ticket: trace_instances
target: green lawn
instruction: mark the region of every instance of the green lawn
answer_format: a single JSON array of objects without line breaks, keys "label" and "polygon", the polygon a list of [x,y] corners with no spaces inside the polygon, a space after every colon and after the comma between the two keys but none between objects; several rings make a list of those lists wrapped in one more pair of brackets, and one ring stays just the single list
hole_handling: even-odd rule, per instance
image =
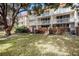
[{"label": "green lawn", "polygon": [[77,36],[63,35],[48,35],[48,36],[41,34],[13,34],[12,36],[5,38],[0,38],[0,55],[3,56],[19,56],[17,55],[24,56],[44,56],[44,55],[48,56],[63,55],[79,55],[79,37]]}]

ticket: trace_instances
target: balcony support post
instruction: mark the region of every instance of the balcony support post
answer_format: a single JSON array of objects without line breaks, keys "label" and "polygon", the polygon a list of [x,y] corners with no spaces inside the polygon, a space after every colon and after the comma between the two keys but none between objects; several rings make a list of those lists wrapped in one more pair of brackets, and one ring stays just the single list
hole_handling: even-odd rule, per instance
[{"label": "balcony support post", "polygon": [[51,16],[50,19],[50,26],[52,29],[53,21],[53,16]]},{"label": "balcony support post", "polygon": [[77,10],[76,8],[74,13],[75,23],[75,32],[76,34],[76,29],[78,26],[78,15]]}]

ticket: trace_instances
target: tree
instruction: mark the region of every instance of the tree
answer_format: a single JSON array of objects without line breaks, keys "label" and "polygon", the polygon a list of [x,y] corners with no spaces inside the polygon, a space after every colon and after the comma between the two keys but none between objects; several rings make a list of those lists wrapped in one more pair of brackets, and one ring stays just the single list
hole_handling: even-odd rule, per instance
[{"label": "tree", "polygon": [[31,11],[34,11],[36,15],[39,15],[43,13],[43,11],[42,7],[43,7],[42,3],[32,3],[33,7],[32,5]]},{"label": "tree", "polygon": [[49,8],[47,9],[51,8],[50,9],[54,8],[55,10],[59,7],[59,3],[44,3],[46,9]]},{"label": "tree", "polygon": [[[1,18],[0,23],[4,25],[4,30],[7,36],[11,35],[11,31],[14,25],[15,21],[20,9],[23,8],[27,9],[30,13],[29,8],[32,4],[31,2],[31,4],[27,3],[10,3],[12,4],[8,3],[0,3],[0,16]],[[56,10],[59,6],[59,3],[34,3],[34,7],[31,9],[35,11],[37,15],[39,15],[43,13],[45,8],[56,8]],[[72,4],[67,4],[65,5],[70,6]],[[43,7],[44,7],[44,8],[43,9]]]},{"label": "tree", "polygon": [[1,3],[0,6],[0,14],[2,18],[2,22],[1,22],[4,26],[4,30],[6,34],[6,36],[7,36],[11,35],[11,31],[14,25],[15,21],[20,9],[23,7],[24,9],[25,5],[27,6],[27,4],[22,4],[16,3],[11,4],[7,3]]},{"label": "tree", "polygon": [[71,6],[72,8],[73,3],[65,3],[67,4],[63,7],[67,7]]}]

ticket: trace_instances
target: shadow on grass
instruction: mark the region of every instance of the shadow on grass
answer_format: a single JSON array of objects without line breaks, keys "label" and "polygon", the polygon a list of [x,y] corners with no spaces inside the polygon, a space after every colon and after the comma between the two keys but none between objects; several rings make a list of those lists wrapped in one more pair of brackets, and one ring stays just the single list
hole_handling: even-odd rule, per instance
[{"label": "shadow on grass", "polygon": [[[23,33],[25,34],[16,34],[11,36],[7,38],[5,39],[7,40],[0,40],[0,44],[5,44],[10,43],[14,44],[12,46],[6,49],[5,50],[5,51],[0,53],[1,56],[42,56],[40,55],[46,56],[44,55],[49,56],[58,55],[58,54],[51,52],[48,52],[44,54],[43,55],[37,46],[35,46],[35,42],[38,42],[38,44],[42,44],[46,45],[47,44],[51,44],[53,46],[55,44],[62,49],[59,50],[62,50],[65,46],[67,48],[67,52],[71,54],[69,55],[79,55],[79,37],[69,36],[65,35],[67,36],[61,35],[53,35],[49,36],[51,35],[45,36],[41,34],[29,34]],[[50,50],[52,51],[52,49]]]}]

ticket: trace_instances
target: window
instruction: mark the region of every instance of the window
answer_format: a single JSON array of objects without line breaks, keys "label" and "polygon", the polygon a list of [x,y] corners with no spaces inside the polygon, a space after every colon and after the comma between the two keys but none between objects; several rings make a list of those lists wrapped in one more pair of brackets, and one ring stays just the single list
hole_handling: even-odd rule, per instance
[{"label": "window", "polygon": [[29,22],[33,22],[35,20],[32,19],[30,20],[29,21]]},{"label": "window", "polygon": [[67,15],[57,16],[56,19],[58,19],[69,18],[70,16],[68,13]]},{"label": "window", "polygon": [[50,19],[50,18],[42,18],[41,21],[51,20]]}]

